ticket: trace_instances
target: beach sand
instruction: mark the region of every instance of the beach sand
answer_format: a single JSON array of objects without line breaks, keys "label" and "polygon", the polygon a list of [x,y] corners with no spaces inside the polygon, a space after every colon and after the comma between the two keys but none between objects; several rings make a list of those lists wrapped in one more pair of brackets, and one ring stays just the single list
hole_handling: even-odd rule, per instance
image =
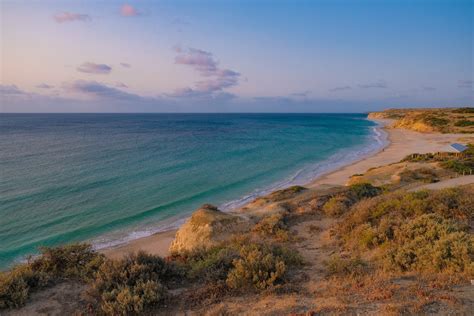
[{"label": "beach sand", "polygon": [[[423,153],[445,151],[447,146],[452,143],[468,138],[473,139],[473,136],[462,134],[447,134],[421,133],[404,129],[395,129],[386,127],[385,130],[388,134],[389,144],[382,150],[375,154],[323,176],[317,178],[306,186],[309,187],[316,187],[322,185],[345,185],[352,175],[362,173],[371,168],[398,162],[406,156],[413,153]],[[101,250],[102,253],[111,258],[118,258],[123,256],[128,253],[143,250],[149,253],[162,256],[169,256],[169,247],[175,236],[176,230],[173,230],[159,233],[131,241],[125,244]],[[386,126],[390,126],[391,120],[376,120]]]}]

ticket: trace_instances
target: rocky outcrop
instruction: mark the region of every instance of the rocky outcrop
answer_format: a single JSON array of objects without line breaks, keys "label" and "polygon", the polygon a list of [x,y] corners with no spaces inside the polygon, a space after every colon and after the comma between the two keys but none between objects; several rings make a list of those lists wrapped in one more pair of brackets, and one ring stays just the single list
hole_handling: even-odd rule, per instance
[{"label": "rocky outcrop", "polygon": [[170,253],[179,253],[201,249],[205,249],[217,245],[222,242],[230,239],[237,233],[247,231],[250,226],[249,221],[237,215],[222,212],[216,207],[209,204],[205,204],[193,213],[189,220],[177,231],[176,236],[170,247]]}]

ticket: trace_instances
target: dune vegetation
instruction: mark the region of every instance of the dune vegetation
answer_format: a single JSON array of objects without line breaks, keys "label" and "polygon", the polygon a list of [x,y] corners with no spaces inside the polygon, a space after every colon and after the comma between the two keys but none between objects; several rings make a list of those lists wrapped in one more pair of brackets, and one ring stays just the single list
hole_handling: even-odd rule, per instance
[{"label": "dune vegetation", "polygon": [[390,119],[394,120],[393,127],[404,128],[410,129],[421,132],[461,133],[474,133],[474,108],[470,107],[466,107],[464,108],[448,108],[426,109],[391,109],[379,112],[374,112],[369,114],[369,118],[378,119]]}]

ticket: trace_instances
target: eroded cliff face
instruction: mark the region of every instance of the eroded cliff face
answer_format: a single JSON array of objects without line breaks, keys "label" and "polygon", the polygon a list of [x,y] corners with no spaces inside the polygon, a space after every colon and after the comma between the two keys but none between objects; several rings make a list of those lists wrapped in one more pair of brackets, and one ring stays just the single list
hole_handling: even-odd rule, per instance
[{"label": "eroded cliff face", "polygon": [[243,232],[249,229],[250,222],[238,216],[220,211],[217,207],[209,204],[205,204],[193,213],[189,220],[177,231],[176,236],[170,247],[170,253],[179,253],[201,249],[206,249],[215,246],[224,241],[228,240],[240,232]]}]

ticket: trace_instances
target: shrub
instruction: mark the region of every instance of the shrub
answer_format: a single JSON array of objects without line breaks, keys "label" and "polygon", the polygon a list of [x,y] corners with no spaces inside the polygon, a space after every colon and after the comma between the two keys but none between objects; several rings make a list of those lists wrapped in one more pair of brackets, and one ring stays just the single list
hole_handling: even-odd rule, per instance
[{"label": "shrub", "polygon": [[41,255],[27,263],[16,266],[9,271],[0,274],[0,308],[9,308],[18,307],[24,305],[30,293],[45,286],[53,284],[59,280],[70,279],[85,281],[92,277],[94,273],[102,262],[104,257],[93,250],[91,246],[87,244],[76,244],[65,246],[52,248],[44,247],[40,249]]},{"label": "shrub", "polygon": [[228,272],[232,267],[232,261],[238,257],[238,251],[232,247],[224,247],[220,246],[204,250],[198,250],[184,256],[185,268],[187,272],[187,276],[191,279],[200,279],[208,282],[211,281],[224,280],[226,277]]},{"label": "shrub", "polygon": [[367,269],[367,265],[364,261],[359,258],[343,258],[338,255],[333,255],[325,262],[327,269],[329,275],[359,275],[364,273]]},{"label": "shrub", "polygon": [[437,174],[432,169],[426,168],[418,168],[420,169],[410,170],[404,170],[404,171],[400,173],[400,180],[403,182],[407,182],[420,181],[426,183],[431,183],[438,182],[439,180]]},{"label": "shrub", "polygon": [[161,303],[165,299],[167,292],[163,282],[176,276],[176,270],[161,258],[157,256],[150,255],[143,252],[139,252],[136,254],[132,254],[120,260],[107,260],[100,266],[92,283],[92,288],[89,293],[105,314],[114,315],[124,315],[143,312],[146,308]]},{"label": "shrub", "polygon": [[374,186],[369,183],[357,183],[359,184],[354,184],[349,187],[349,191],[352,196],[357,200],[361,200],[365,198],[369,198],[374,197],[382,193],[382,189],[379,188]]},{"label": "shrub", "polygon": [[333,216],[339,216],[345,213],[348,209],[352,203],[352,201],[347,197],[343,195],[335,195],[337,196],[332,197],[324,204],[322,209],[326,215]]},{"label": "shrub", "polygon": [[362,183],[349,186],[347,190],[332,197],[324,204],[322,209],[327,215],[334,216],[339,216],[346,212],[349,208],[351,206],[357,202],[364,199],[373,197],[379,195],[383,190],[368,183]]},{"label": "shrub", "polygon": [[424,116],[423,121],[426,123],[432,126],[440,127],[444,127],[450,122],[448,121],[450,120],[441,118],[434,116],[430,115],[425,117]]},{"label": "shrub", "polygon": [[58,279],[69,279],[73,278],[83,280],[85,280],[93,276],[93,274],[102,263],[104,259],[104,257],[93,250],[91,245],[87,244],[74,244],[70,245],[51,248],[47,247],[40,248],[41,254],[38,258],[31,262],[31,267],[33,271],[44,273]]},{"label": "shrub", "polygon": [[402,271],[409,271],[462,272],[474,273],[474,242],[473,237],[463,231],[452,221],[435,214],[426,214],[418,217],[401,226],[395,233],[395,238],[393,244],[387,253],[386,260],[390,266]]},{"label": "shrub", "polygon": [[284,215],[280,213],[277,213],[263,218],[254,226],[252,230],[257,233],[264,237],[272,237],[279,241],[283,242],[289,240],[288,228],[284,220]]},{"label": "shrub", "polygon": [[454,125],[458,127],[474,126],[474,121],[466,120],[460,120],[458,121],[454,124]]},{"label": "shrub", "polygon": [[474,108],[472,107],[463,107],[465,108],[460,108],[453,110],[453,113],[474,113]]},{"label": "shrub", "polygon": [[253,288],[259,290],[263,290],[274,286],[282,281],[289,266],[302,264],[302,258],[297,254],[284,248],[261,244],[254,244],[243,245],[240,249],[239,257],[233,261],[233,267],[229,272],[227,276],[226,282],[229,287],[233,289],[246,288]]}]

